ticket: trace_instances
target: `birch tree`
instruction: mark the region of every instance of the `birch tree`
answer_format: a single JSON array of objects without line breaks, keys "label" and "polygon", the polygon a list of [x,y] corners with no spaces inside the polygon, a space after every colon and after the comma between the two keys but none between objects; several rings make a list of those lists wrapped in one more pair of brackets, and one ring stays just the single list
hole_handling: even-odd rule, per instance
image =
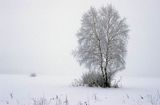
[{"label": "birch tree", "polygon": [[81,25],[80,29],[77,34],[78,42],[78,46],[76,50],[75,48],[74,55],[80,64],[91,70],[95,70],[101,72],[102,75],[105,81],[104,86],[105,87],[110,87],[114,76],[117,72],[122,70],[125,69],[125,58],[127,50],[127,46],[126,48],[127,43],[129,28],[128,30],[128,25],[126,24],[126,20],[125,18],[121,18],[118,12],[112,5],[108,5],[107,7],[103,7],[98,10],[92,7],[84,14],[81,21]]}]

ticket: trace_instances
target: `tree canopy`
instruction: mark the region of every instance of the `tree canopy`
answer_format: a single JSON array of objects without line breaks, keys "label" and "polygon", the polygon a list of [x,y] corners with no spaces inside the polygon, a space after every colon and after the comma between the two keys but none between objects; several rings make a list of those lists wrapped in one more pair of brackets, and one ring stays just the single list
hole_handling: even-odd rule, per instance
[{"label": "tree canopy", "polygon": [[119,71],[124,69],[125,67],[125,58],[127,50],[127,43],[129,28],[128,30],[128,25],[126,24],[126,20],[125,18],[121,18],[118,12],[112,5],[107,5],[109,6],[103,7],[98,10],[93,7],[90,8],[83,16],[81,22],[81,27],[77,34],[78,42],[78,46],[76,50],[75,48],[74,54],[81,66],[82,63],[86,67],[91,70],[101,71],[102,75],[105,80],[105,87],[110,87],[114,75]]}]

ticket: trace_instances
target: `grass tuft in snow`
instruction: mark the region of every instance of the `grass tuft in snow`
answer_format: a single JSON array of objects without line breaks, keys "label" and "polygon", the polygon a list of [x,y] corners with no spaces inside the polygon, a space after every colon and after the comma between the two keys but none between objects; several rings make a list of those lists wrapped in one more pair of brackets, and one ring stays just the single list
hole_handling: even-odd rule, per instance
[{"label": "grass tuft in snow", "polygon": [[[73,105],[75,104],[69,102],[73,100],[69,100],[66,94],[65,96],[60,95],[56,95],[53,97],[49,98],[43,97],[37,98],[33,98],[31,99],[31,103],[29,104],[25,103],[27,104],[21,104],[20,101],[16,100],[16,97],[15,99],[13,95],[11,92],[9,96],[9,100],[2,101],[1,100],[0,105]],[[160,92],[158,90],[154,93],[156,94],[150,94],[145,96],[143,95],[139,95],[135,97],[132,96],[128,94],[125,94],[122,99],[122,104],[118,103],[121,105],[147,105],[145,104],[150,105],[160,105]],[[109,96],[108,98],[104,100],[102,96],[100,100],[99,97],[95,94],[93,94],[92,98],[80,99],[79,100],[76,104],[77,105],[100,105],[98,104],[104,105],[104,104],[109,102],[107,101],[111,99],[110,98]],[[110,105],[109,103],[108,105]]]}]

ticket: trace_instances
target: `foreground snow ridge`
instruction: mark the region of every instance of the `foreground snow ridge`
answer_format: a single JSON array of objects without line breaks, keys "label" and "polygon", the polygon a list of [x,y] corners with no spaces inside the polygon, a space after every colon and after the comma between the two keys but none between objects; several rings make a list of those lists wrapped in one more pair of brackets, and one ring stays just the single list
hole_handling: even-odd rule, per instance
[{"label": "foreground snow ridge", "polygon": [[160,105],[160,84],[158,84],[160,79],[158,78],[129,78],[122,80],[122,85],[123,87],[117,89],[111,88],[112,89],[106,88],[99,88],[79,87],[71,87],[73,86],[67,84],[71,84],[72,79],[66,77],[66,78],[62,79],[55,77],[44,76],[40,76],[32,78],[28,76],[5,75],[4,75],[0,75],[0,105]]},{"label": "foreground snow ridge", "polygon": [[96,94],[89,96],[85,98],[79,99],[79,101],[75,102],[73,97],[68,98],[68,96],[66,95],[57,95],[53,97],[47,98],[43,96],[44,97],[36,98],[32,98],[30,103],[25,104],[20,103],[20,101],[14,98],[11,92],[10,97],[10,99],[1,101],[1,105],[160,105],[160,94],[158,90],[157,93],[153,95],[147,94],[149,95],[142,96],[144,95],[138,95],[140,96],[133,97],[128,94],[124,95],[122,95],[118,101],[118,99],[114,101],[115,100],[109,99],[112,97],[101,97],[96,95]]}]

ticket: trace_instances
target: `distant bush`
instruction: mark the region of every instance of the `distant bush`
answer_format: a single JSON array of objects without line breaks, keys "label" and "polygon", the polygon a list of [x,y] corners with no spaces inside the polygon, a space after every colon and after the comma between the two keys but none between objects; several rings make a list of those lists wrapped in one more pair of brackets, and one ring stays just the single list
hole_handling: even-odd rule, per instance
[{"label": "distant bush", "polygon": [[32,73],[31,72],[30,77],[36,77],[37,76],[36,73]]}]

